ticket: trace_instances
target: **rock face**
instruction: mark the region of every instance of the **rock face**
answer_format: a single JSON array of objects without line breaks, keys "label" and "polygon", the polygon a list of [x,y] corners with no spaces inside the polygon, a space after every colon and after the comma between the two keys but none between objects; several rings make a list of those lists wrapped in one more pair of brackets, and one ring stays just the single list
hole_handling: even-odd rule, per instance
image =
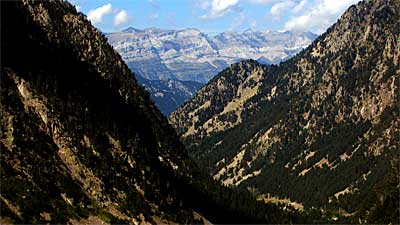
[{"label": "rock face", "polygon": [[191,223],[201,223],[202,219],[184,202],[178,181],[189,176],[189,161],[184,148],[167,120],[152,103],[148,94],[137,82],[131,72],[121,58],[106,41],[105,37],[91,25],[83,14],[77,12],[70,3],[59,1],[25,1],[1,1],[1,51],[2,55],[1,70],[1,117],[0,121],[1,135],[1,223],[108,223],[163,223],[168,222]]},{"label": "rock face", "polygon": [[328,221],[341,219],[345,222],[390,223],[399,223],[399,162],[398,158],[400,142],[399,88],[400,84],[400,2],[396,0],[363,1],[349,8],[335,25],[330,28],[307,48],[291,59],[276,66],[264,66],[254,61],[246,61],[233,65],[219,74],[199,90],[198,94],[171,115],[170,120],[195,159],[223,184],[252,189],[261,200],[287,202],[300,208],[323,207],[322,211]]},{"label": "rock face", "polygon": [[164,80],[149,80],[140,76],[136,74],[135,76],[140,84],[149,92],[156,105],[165,116],[167,117],[187,100],[192,98],[195,94],[203,85],[203,84],[193,81],[182,81],[170,79]]},{"label": "rock face", "polygon": [[218,73],[233,63],[238,62],[244,59],[259,59],[264,63],[277,63],[292,56],[307,46],[315,39],[316,35],[311,33],[279,32],[269,31],[263,32],[248,30],[242,33],[226,32],[218,35],[214,37],[210,37],[196,29],[174,30],[162,30],[153,28],[142,30],[129,28],[121,32],[107,34],[107,39],[121,55],[130,68],[136,71],[145,78],[152,80],[159,80],[172,79],[186,81],[193,81],[204,83],[208,81]]},{"label": "rock face", "polygon": [[150,93],[158,108],[167,116],[174,111],[186,101],[194,96],[196,92],[202,85],[231,64],[244,59],[254,59],[264,64],[277,63],[294,55],[307,46],[315,39],[316,35],[308,32],[303,33],[295,32],[283,32],[269,31],[263,32],[248,30],[242,33],[230,32],[225,32],[214,37],[210,37],[196,29],[174,30],[164,30],[152,28],[143,30],[129,28],[121,32],[106,34],[108,41],[121,55],[124,60],[137,76],[142,76],[138,80]]}]

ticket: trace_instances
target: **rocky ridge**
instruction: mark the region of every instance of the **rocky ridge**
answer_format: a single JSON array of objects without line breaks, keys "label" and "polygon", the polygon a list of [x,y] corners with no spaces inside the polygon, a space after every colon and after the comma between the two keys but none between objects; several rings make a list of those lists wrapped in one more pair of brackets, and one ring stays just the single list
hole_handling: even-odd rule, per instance
[{"label": "rocky ridge", "polygon": [[396,0],[362,1],[349,8],[338,21],[308,47],[293,58],[276,66],[263,66],[254,61],[246,61],[233,65],[219,74],[201,89],[196,96],[174,112],[170,119],[194,159],[207,169],[214,178],[224,184],[249,189],[263,201],[276,201],[300,204],[302,208],[321,208],[328,222],[341,218],[343,222],[398,223],[399,169],[398,152],[400,144],[399,95],[400,20],[400,3]]},{"label": "rocky ridge", "polygon": [[218,73],[233,63],[238,62],[244,59],[258,59],[265,63],[277,63],[292,56],[310,44],[315,39],[316,35],[308,32],[303,33],[297,32],[284,32],[268,31],[264,32],[249,30],[242,33],[230,32],[225,32],[212,37],[196,29],[172,30],[164,30],[155,28],[151,28],[142,30],[131,28],[119,32],[107,34],[108,40],[121,55],[130,68],[136,71],[145,78],[152,80],[172,79],[186,81],[193,81],[204,83],[208,81]]}]

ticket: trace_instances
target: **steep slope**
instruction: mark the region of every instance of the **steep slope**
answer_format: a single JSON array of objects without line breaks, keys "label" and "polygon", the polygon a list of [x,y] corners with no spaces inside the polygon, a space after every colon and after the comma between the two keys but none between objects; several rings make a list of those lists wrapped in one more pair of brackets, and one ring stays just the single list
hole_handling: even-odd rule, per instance
[{"label": "steep slope", "polygon": [[[335,220],[339,217],[348,218],[347,222],[390,223],[399,223],[399,163],[400,127],[399,106],[400,4],[398,0],[363,1],[349,8],[340,19],[310,46],[293,58],[277,66],[262,66],[253,61],[246,61],[232,66],[222,72],[201,89],[195,97],[171,115],[170,119],[194,158],[223,184],[251,188],[261,200],[268,202],[286,202],[299,208],[321,207],[328,220]],[[385,205],[391,205],[390,210]]]},{"label": "steep slope", "polygon": [[139,83],[150,93],[152,98],[156,105],[165,116],[168,116],[180,106],[187,100],[193,97],[197,91],[201,88],[203,84],[193,81],[182,81],[169,79],[165,80],[150,80],[142,77],[136,74],[136,77]]},{"label": "steep slope", "polygon": [[107,34],[108,40],[121,55],[130,68],[136,71],[145,78],[152,80],[161,80],[170,79],[186,81],[195,81],[204,83],[208,81],[218,73],[230,65],[244,59],[263,59],[262,62],[277,63],[292,56],[310,44],[317,36],[308,32],[279,32],[269,31],[263,32],[248,30],[242,33],[230,32],[225,32],[214,37],[210,37],[196,29],[172,30],[165,30],[153,28],[142,30],[131,28],[119,32]]},{"label": "steep slope", "polygon": [[195,222],[194,212],[182,203],[183,197],[179,195],[175,179],[188,171],[186,152],[165,119],[151,102],[148,94],[140,87],[123,61],[106,42],[105,38],[80,14],[70,4],[59,1],[8,1],[1,3],[2,28],[1,125],[1,216],[12,220],[16,223],[98,223],[102,222],[129,223],[172,221],[181,222]]},{"label": "steep slope", "polygon": [[[209,136],[214,133],[226,130],[242,122],[241,116],[242,110],[248,110],[248,106],[245,107],[245,103],[250,99],[256,95],[261,83],[265,76],[265,71],[267,67],[259,64],[253,60],[249,60],[234,64],[214,78],[206,85],[197,92],[195,97],[189,101],[181,108],[171,115],[171,122],[176,126],[177,132],[181,134],[184,138],[195,139]],[[186,143],[195,144],[189,141]]]}]

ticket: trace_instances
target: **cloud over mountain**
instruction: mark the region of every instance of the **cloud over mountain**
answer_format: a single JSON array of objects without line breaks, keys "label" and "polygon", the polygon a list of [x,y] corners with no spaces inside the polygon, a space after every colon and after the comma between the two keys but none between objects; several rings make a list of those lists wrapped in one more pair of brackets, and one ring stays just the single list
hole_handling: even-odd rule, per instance
[{"label": "cloud over mountain", "polygon": [[92,10],[89,10],[88,14],[87,15],[88,19],[94,24],[102,23],[103,21],[103,17],[108,14],[112,13],[112,7],[111,3],[109,3],[102,6]]},{"label": "cloud over mountain", "polygon": [[203,3],[203,7],[208,8],[210,9],[209,13],[206,14],[201,17],[206,18],[217,18],[222,16],[229,10],[239,2],[239,0],[213,0],[210,2],[209,0],[209,3]]},{"label": "cloud over mountain", "polygon": [[127,23],[129,21],[129,17],[127,11],[123,10],[121,10],[121,11],[117,13],[114,19],[114,23],[117,27],[118,26],[122,24]]},{"label": "cloud over mountain", "polygon": [[[352,4],[359,2],[359,0],[343,0],[339,1],[335,0],[318,0],[313,4],[309,4],[309,6],[304,9],[298,11],[301,11],[299,15],[291,17],[285,24],[284,26],[286,30],[313,30],[319,33],[323,32],[326,28],[332,24],[344,10]],[[301,8],[306,4],[305,1],[301,1],[295,8]]]}]

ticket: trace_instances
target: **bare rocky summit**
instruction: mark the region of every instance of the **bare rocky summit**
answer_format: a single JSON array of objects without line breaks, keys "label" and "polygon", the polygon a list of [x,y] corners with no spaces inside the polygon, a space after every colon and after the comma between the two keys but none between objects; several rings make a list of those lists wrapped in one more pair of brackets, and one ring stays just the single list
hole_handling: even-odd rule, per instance
[{"label": "bare rocky summit", "polygon": [[196,29],[170,30],[166,30],[154,28],[150,28],[142,30],[129,28],[120,32],[112,33],[106,35],[109,42],[121,55],[130,68],[134,70],[140,75],[147,79],[154,80],[162,80],[171,79],[185,81],[194,81],[202,83],[206,83],[218,73],[233,63],[246,59],[260,60],[264,63],[278,63],[283,60],[289,58],[307,46],[316,38],[315,34],[308,32],[293,32],[289,31],[285,32],[271,31],[260,32],[260,31],[247,30],[242,33],[232,32],[225,32],[215,36],[210,36]]}]

